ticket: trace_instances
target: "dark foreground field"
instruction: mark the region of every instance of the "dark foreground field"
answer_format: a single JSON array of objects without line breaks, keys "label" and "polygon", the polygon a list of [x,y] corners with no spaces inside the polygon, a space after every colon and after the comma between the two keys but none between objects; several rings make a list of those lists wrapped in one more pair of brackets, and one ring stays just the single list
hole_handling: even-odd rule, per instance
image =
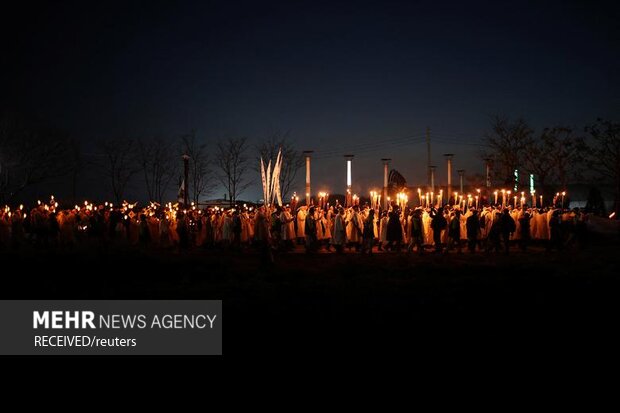
[{"label": "dark foreground field", "polygon": [[41,250],[1,251],[3,285],[1,299],[223,299],[224,356],[260,355],[264,354],[310,356],[320,354],[343,355],[359,354],[376,355],[404,354],[422,357],[429,350],[467,356],[473,351],[512,354],[516,351],[538,353],[569,348],[584,356],[614,345],[620,304],[618,300],[620,249],[616,240],[589,246],[585,251],[546,253],[541,247],[525,254],[513,250],[510,256],[475,254],[426,255],[386,253],[372,256],[323,254],[309,255],[300,253],[277,256],[274,267],[262,267],[255,252],[238,253],[227,251],[153,252],[119,249],[105,253],[89,247],[67,252]]}]

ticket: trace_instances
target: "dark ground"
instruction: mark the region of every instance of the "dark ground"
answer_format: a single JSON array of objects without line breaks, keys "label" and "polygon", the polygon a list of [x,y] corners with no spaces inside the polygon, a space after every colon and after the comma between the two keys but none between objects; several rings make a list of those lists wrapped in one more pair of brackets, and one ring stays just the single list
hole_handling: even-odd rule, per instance
[{"label": "dark ground", "polygon": [[425,358],[445,353],[455,357],[496,354],[507,357],[554,354],[561,350],[572,351],[572,357],[589,357],[616,345],[617,316],[620,312],[619,285],[620,244],[614,240],[588,246],[587,250],[546,253],[540,246],[525,254],[514,249],[510,256],[475,254],[428,255],[385,253],[370,257],[357,254],[290,254],[278,256],[274,267],[261,267],[258,254],[226,251],[154,252],[120,249],[103,253],[93,247],[83,246],[71,252],[42,250],[2,251],[0,255],[4,267],[2,299],[223,299],[224,358],[276,356],[312,357],[316,355],[381,357],[398,355]]}]

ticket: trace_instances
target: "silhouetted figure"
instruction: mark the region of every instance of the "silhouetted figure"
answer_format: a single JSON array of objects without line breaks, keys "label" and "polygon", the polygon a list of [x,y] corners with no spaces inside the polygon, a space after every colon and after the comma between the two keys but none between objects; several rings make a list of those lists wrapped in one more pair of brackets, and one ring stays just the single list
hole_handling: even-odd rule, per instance
[{"label": "silhouetted figure", "polygon": [[560,252],[563,248],[562,244],[561,219],[560,210],[555,210],[552,214],[549,224],[550,239],[547,247],[547,251],[551,251],[552,249],[556,249]]},{"label": "silhouetted figure", "polygon": [[338,212],[334,219],[334,228],[331,241],[335,248],[337,253],[343,253],[343,248],[346,243],[346,225],[344,215],[344,210],[342,207],[338,207]]},{"label": "silhouetted figure", "polygon": [[372,249],[374,238],[374,210],[370,209],[368,216],[364,221],[363,231],[362,238],[362,244],[361,253],[363,254],[367,252],[372,256]]},{"label": "silhouetted figure", "polygon": [[452,249],[456,244],[457,252],[461,254],[460,230],[460,225],[461,211],[457,209],[454,211],[454,215],[450,221],[449,226],[448,235],[450,240],[450,244],[449,249]]},{"label": "silhouetted figure", "polygon": [[466,226],[468,246],[470,253],[475,253],[476,243],[477,245],[481,226],[480,221],[477,210],[473,210],[472,215],[467,218],[466,222]]},{"label": "silhouetted figure", "polygon": [[239,250],[241,247],[241,237],[242,227],[241,218],[238,210],[235,210],[233,214],[232,221],[232,231],[233,235],[232,248]]},{"label": "silhouetted figure", "polygon": [[587,244],[587,234],[588,236],[586,220],[587,219],[586,214],[575,208],[575,215],[574,219],[575,223],[575,240],[577,245],[579,249],[584,249]]},{"label": "silhouetted figure", "polygon": [[[11,218],[11,228],[12,246],[14,249],[18,249],[24,241],[24,227],[22,223],[21,214],[17,211]],[[30,223],[30,221],[26,219],[25,223]]]},{"label": "silhouetted figure", "polygon": [[105,219],[99,211],[94,211],[90,218],[89,217],[88,233],[91,238],[97,240],[100,246],[105,246]]},{"label": "silhouetted figure", "polygon": [[388,215],[387,233],[388,249],[393,250],[400,251],[402,240],[402,229],[399,217],[399,214],[397,210],[392,210]]},{"label": "silhouetted figure", "polygon": [[432,216],[431,224],[431,228],[433,231],[433,238],[435,246],[435,252],[442,252],[441,234],[443,230],[445,230],[447,226],[447,221],[442,212],[443,211],[438,211],[433,208],[431,211],[431,218]]},{"label": "silhouetted figure", "polygon": [[60,232],[60,227],[57,218],[56,212],[50,212],[48,219],[48,233],[50,244],[53,246],[57,246]]},{"label": "silhouetted figure", "polygon": [[315,216],[315,209],[312,205],[309,210],[305,220],[306,251],[308,253],[316,251],[317,247],[317,232]]},{"label": "silhouetted figure", "polygon": [[271,213],[270,220],[270,229],[272,245],[277,248],[279,248],[281,240],[281,236],[282,222],[280,218],[281,212],[281,208],[278,206],[275,211]]},{"label": "silhouetted figure", "polygon": [[185,250],[189,249],[189,232],[184,213],[179,212],[177,216],[177,226],[176,228],[179,239],[179,245],[180,249]]},{"label": "silhouetted figure", "polygon": [[520,238],[519,242],[521,250],[526,253],[527,247],[529,245],[531,237],[530,230],[530,223],[531,217],[529,213],[525,212],[521,218],[519,218],[520,228]]},{"label": "silhouetted figure", "polygon": [[116,210],[114,210],[110,213],[109,220],[109,228],[108,226],[109,233],[109,237],[112,241],[116,238],[117,230],[117,226],[123,219],[123,215],[120,211]]},{"label": "silhouetted figure", "polygon": [[148,224],[147,218],[145,214],[141,214],[140,216],[139,231],[139,241],[141,245],[145,248],[149,246],[151,238],[150,234],[150,230]]},{"label": "silhouetted figure", "polygon": [[214,241],[214,229],[212,221],[209,217],[205,221],[205,241],[203,245],[207,248],[209,248],[213,247]]},{"label": "silhouetted figure", "polygon": [[500,218],[500,227],[502,239],[504,246],[504,251],[507,256],[509,254],[510,238],[511,233],[514,233],[516,229],[516,225],[513,218],[510,215],[508,209],[504,209],[502,214]]},{"label": "silhouetted figure", "polygon": [[411,219],[411,232],[410,236],[411,240],[408,249],[409,251],[413,251],[413,247],[415,244],[417,251],[421,256],[424,252],[423,241],[423,228],[422,213],[422,209],[417,209],[413,211]]},{"label": "silhouetted figure", "polygon": [[258,248],[261,259],[261,267],[270,266],[273,264],[274,260],[271,248],[271,238],[268,220],[265,216],[264,206],[256,215],[254,230],[254,242],[256,247]]},{"label": "silhouetted figure", "polygon": [[487,237],[487,243],[486,252],[496,251],[496,253],[500,252],[501,248],[501,216],[493,219],[489,233]]}]

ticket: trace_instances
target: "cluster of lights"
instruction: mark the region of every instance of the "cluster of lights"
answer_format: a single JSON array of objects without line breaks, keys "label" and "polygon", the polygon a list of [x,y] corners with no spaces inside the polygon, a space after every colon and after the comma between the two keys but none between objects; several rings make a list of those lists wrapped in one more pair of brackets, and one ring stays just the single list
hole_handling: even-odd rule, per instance
[{"label": "cluster of lights", "polygon": [[320,192],[318,193],[319,201],[319,207],[323,209],[325,209],[327,208],[329,204],[328,202],[329,194],[326,192]]},{"label": "cluster of lights", "polygon": [[[406,208],[408,202],[408,198],[407,194],[403,192],[400,192],[396,194],[396,202],[398,207],[403,210]],[[432,195],[431,198],[432,200]]]},{"label": "cluster of lights", "polygon": [[378,209],[380,205],[380,200],[381,196],[378,192],[373,190],[374,191],[370,191],[370,197],[371,205],[371,209]]}]

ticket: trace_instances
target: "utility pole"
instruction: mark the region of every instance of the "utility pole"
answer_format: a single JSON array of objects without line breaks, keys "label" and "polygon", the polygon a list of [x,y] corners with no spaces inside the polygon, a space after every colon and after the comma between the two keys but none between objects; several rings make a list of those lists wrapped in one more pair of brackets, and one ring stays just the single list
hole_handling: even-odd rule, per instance
[{"label": "utility pole", "polygon": [[387,200],[388,194],[388,174],[390,158],[384,158],[380,160],[384,161],[383,162],[384,170],[383,189],[383,193],[382,193],[384,209],[387,210],[388,208],[388,204]]},{"label": "utility pole", "polygon": [[[452,158],[455,154],[444,154],[445,159],[446,157],[447,163],[447,188],[448,198],[453,195],[452,194]],[[455,199],[455,205],[457,201]]]},{"label": "utility pole", "polygon": [[349,207],[352,206],[352,195],[351,191],[352,181],[352,162],[354,155],[344,155],[345,159],[346,159],[347,169],[347,188],[345,198],[345,207]]},{"label": "utility pole", "polygon": [[306,198],[306,205],[308,206],[310,205],[311,193],[311,153],[314,151],[307,150],[303,151],[304,157],[305,155],[306,169],[306,184],[305,188]]},{"label": "utility pole", "polygon": [[463,194],[464,192],[464,176],[465,170],[461,169],[460,169],[456,172],[458,172],[460,180],[460,193]]},{"label": "utility pole", "polygon": [[486,173],[486,186],[487,190],[490,190],[491,186],[490,167],[491,158],[485,158],[484,161],[485,161]]}]

